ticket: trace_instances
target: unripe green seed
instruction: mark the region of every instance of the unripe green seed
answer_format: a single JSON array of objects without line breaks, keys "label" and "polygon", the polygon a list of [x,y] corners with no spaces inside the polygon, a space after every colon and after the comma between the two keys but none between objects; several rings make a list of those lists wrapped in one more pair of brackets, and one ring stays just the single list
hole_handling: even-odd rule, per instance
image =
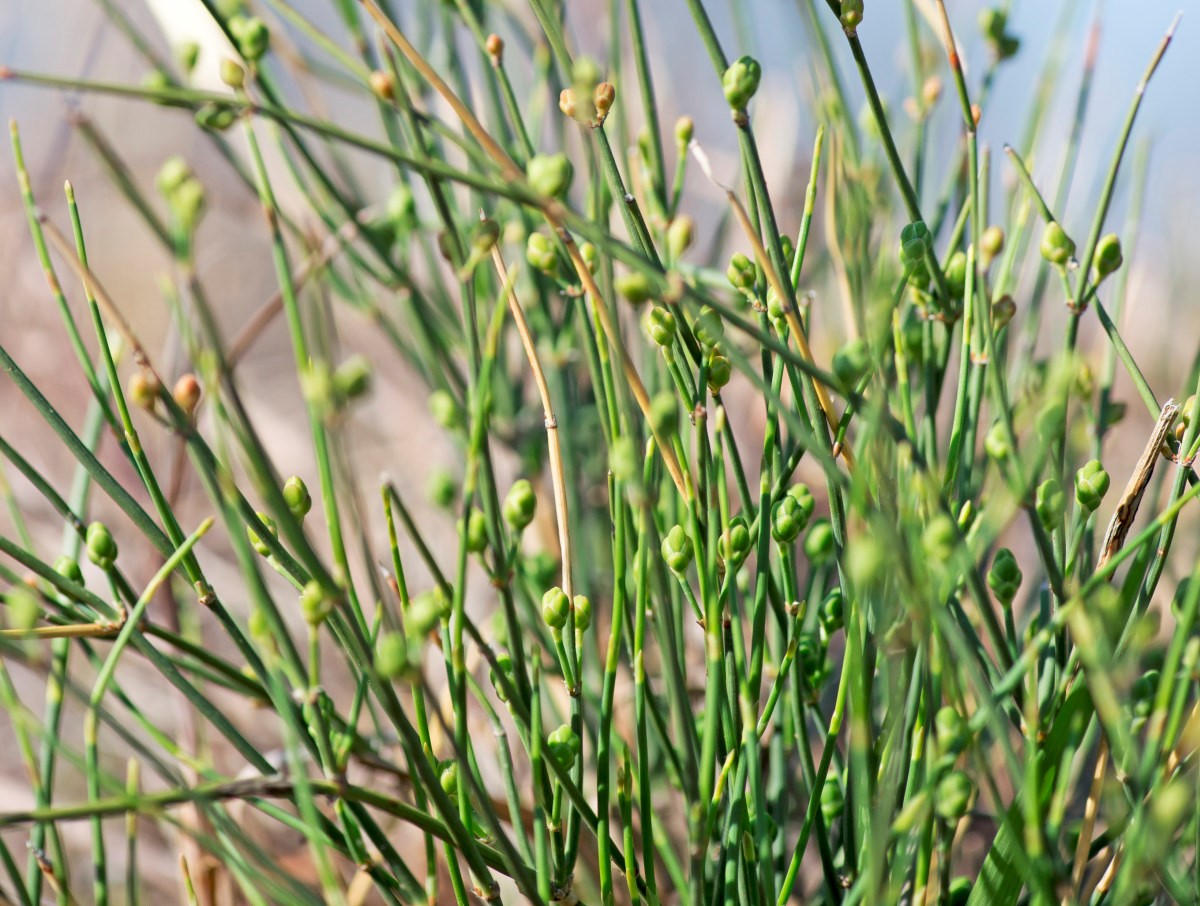
[{"label": "unripe green seed", "polygon": [[792,239],[787,234],[780,234],[779,239],[782,257],[786,265],[790,267],[795,257],[795,248]]},{"label": "unripe green seed", "polygon": [[594,244],[587,242],[583,242],[579,247],[579,252],[589,273],[595,274],[599,262],[599,254]]},{"label": "unripe green seed", "polygon": [[577,632],[584,632],[590,627],[592,619],[592,606],[589,598],[583,595],[576,595],[573,600],[574,611],[575,613],[574,624]]},{"label": "unripe green seed", "polygon": [[194,231],[204,213],[206,202],[206,194],[202,184],[196,177],[189,177],[175,188],[168,200],[169,208],[174,219],[183,233],[190,234]]},{"label": "unripe green seed", "polygon": [[691,563],[694,555],[694,544],[682,526],[676,524],[668,532],[664,538],[661,547],[661,553],[664,560],[672,571],[676,573],[683,573]]},{"label": "unripe green seed", "polygon": [[439,507],[448,508],[452,506],[458,497],[458,486],[453,474],[443,468],[439,468],[430,474],[427,486],[427,492],[430,500]]},{"label": "unripe green seed", "polygon": [[1075,244],[1056,221],[1050,221],[1044,229],[1040,245],[1040,250],[1042,257],[1051,263],[1060,266],[1066,264],[1075,253]]},{"label": "unripe green seed", "polygon": [[219,64],[219,76],[222,82],[229,87],[237,90],[243,87],[245,80],[245,70],[243,66],[235,60],[228,58],[222,58]]},{"label": "unripe green seed", "polygon": [[341,400],[352,400],[360,397],[367,393],[371,386],[373,370],[369,360],[363,355],[355,354],[339,365],[333,374],[333,385],[335,393]]},{"label": "unripe green seed", "polygon": [[1065,511],[1066,501],[1065,493],[1059,481],[1052,477],[1045,480],[1037,489],[1035,506],[1037,514],[1043,526],[1047,531],[1051,531],[1058,526]]},{"label": "unripe green seed", "polygon": [[206,103],[199,108],[194,117],[198,126],[204,129],[216,132],[222,132],[228,129],[233,124],[237,117],[236,111],[227,105],[216,103]]},{"label": "unripe green seed", "polygon": [[835,553],[835,537],[830,522],[823,519],[813,523],[805,538],[804,545],[805,555],[814,566],[821,565],[829,562]]},{"label": "unripe green seed", "polygon": [[78,585],[84,585],[84,576],[77,560],[67,555],[62,555],[55,560],[53,566],[55,572]]},{"label": "unripe green seed", "polygon": [[665,348],[672,344],[677,328],[677,324],[674,314],[659,305],[648,309],[644,319],[644,325],[646,332],[652,341],[657,345]]},{"label": "unripe green seed", "polygon": [[926,255],[932,248],[933,239],[926,224],[922,221],[915,221],[902,228],[900,239],[900,254],[901,262],[907,267],[914,267],[923,263]]},{"label": "unripe green seed", "polygon": [[732,256],[726,271],[726,276],[733,287],[744,292],[753,290],[756,280],[756,269],[754,263],[745,255],[739,252]]},{"label": "unripe green seed", "polygon": [[85,542],[88,558],[97,566],[106,571],[110,570],[114,564],[119,552],[118,546],[106,525],[100,522],[91,522],[86,531]]},{"label": "unripe green seed", "polygon": [[504,500],[502,507],[503,519],[517,532],[524,530],[533,520],[536,510],[537,498],[532,485],[527,479],[518,479],[511,487]]},{"label": "unripe green seed", "polygon": [[618,293],[630,304],[639,305],[650,299],[654,293],[653,283],[647,275],[641,272],[630,272],[617,277],[615,281],[615,287]]},{"label": "unripe green seed", "polygon": [[680,417],[680,409],[678,397],[670,391],[662,391],[655,395],[650,404],[649,419],[653,433],[665,437],[671,437],[679,431]]},{"label": "unripe green seed", "polygon": [[841,0],[839,20],[847,33],[853,34],[864,19],[864,0]]},{"label": "unripe green seed", "polygon": [[1023,579],[1022,573],[1012,551],[1007,548],[1001,548],[995,555],[992,566],[987,575],[986,579],[987,583],[1003,607],[1007,608],[1011,606]]},{"label": "unripe green seed", "polygon": [[944,269],[944,274],[952,297],[961,300],[964,296],[967,273],[967,255],[961,250],[956,250],[951,256]]},{"label": "unripe green seed", "polygon": [[282,495],[289,510],[297,520],[302,520],[310,510],[312,505],[312,500],[306,485],[300,477],[292,475],[285,483],[282,489]]},{"label": "unripe green seed", "polygon": [[1088,512],[1095,511],[1110,487],[1110,477],[1098,460],[1091,460],[1077,471],[1074,478],[1076,500],[1081,508]]},{"label": "unripe green seed", "polygon": [[772,535],[776,542],[783,545],[789,545],[793,543],[802,531],[808,516],[802,512],[799,502],[786,494],[775,506],[772,512]]},{"label": "unripe green seed", "polygon": [[[496,654],[496,663],[500,671],[508,680],[511,685],[515,685],[513,662],[510,653],[501,651]],[[489,676],[494,689],[500,701],[507,703],[509,699],[508,695],[495,668],[489,670]]]},{"label": "unripe green seed", "polygon": [[270,40],[269,30],[263,21],[256,17],[235,16],[229,20],[229,28],[238,49],[245,60],[252,62],[256,62],[264,56],[269,46]]},{"label": "unripe green seed", "polygon": [[845,391],[852,391],[871,368],[871,358],[869,346],[863,338],[856,337],[843,345],[835,352],[832,361],[832,370]]},{"label": "unripe green seed", "polygon": [[938,816],[948,823],[955,824],[967,813],[974,790],[973,783],[965,772],[956,770],[951,772],[940,780],[936,789],[934,808]]},{"label": "unripe green seed", "polygon": [[707,383],[710,390],[713,394],[718,394],[722,388],[728,384],[732,375],[732,366],[730,360],[714,347],[710,353],[708,362]]},{"label": "unripe green seed", "polygon": [[566,625],[571,602],[561,588],[556,586],[547,591],[543,596],[542,603],[542,614],[545,622],[554,632],[560,632]]},{"label": "unripe green seed", "polygon": [[193,175],[190,167],[181,156],[172,156],[163,163],[156,176],[155,182],[156,188],[161,196],[169,201],[181,184]]},{"label": "unripe green seed", "polygon": [[318,581],[314,579],[305,584],[300,596],[300,606],[303,618],[310,627],[317,627],[327,619],[333,608],[334,600],[328,596]]},{"label": "unripe green seed", "polygon": [[825,672],[825,648],[819,636],[813,632],[805,632],[800,635],[797,643],[796,658],[801,667],[801,671],[809,687],[814,691],[820,688]]},{"label": "unripe green seed", "polygon": [[404,616],[406,632],[411,639],[420,639],[429,634],[441,621],[450,615],[451,603],[444,592],[439,587],[421,593],[411,600],[408,610]]},{"label": "unripe green seed", "polygon": [[1004,229],[997,225],[991,225],[984,230],[980,238],[981,260],[984,267],[988,267],[993,260],[1000,255],[1004,248],[1006,237]]},{"label": "unripe green seed", "polygon": [[569,770],[574,764],[581,751],[581,740],[569,724],[563,724],[548,735],[547,740],[547,753],[563,771]]},{"label": "unripe green seed", "polygon": [[685,148],[689,145],[694,136],[694,121],[692,117],[686,115],[679,117],[675,124],[674,131],[675,138],[678,146]]},{"label": "unripe green seed", "polygon": [[439,762],[438,769],[439,785],[444,793],[453,801],[457,802],[458,790],[458,763],[450,758]]},{"label": "unripe green seed", "polygon": [[821,626],[827,636],[831,635],[841,629],[844,624],[844,597],[840,587],[834,587],[826,596],[821,603],[818,615]]},{"label": "unripe green seed", "polygon": [[760,64],[754,59],[748,56],[742,56],[727,68],[723,75],[722,84],[725,97],[731,108],[736,111],[743,110],[756,93],[760,83],[762,73]]},{"label": "unripe green seed", "polygon": [[[259,555],[266,557],[271,556],[271,551],[268,545],[263,541],[254,527],[248,525],[246,531],[248,539],[255,550]],[[268,533],[275,538],[278,534],[275,522],[270,516],[261,512],[256,514]]]},{"label": "unripe green seed", "polygon": [[719,538],[718,551],[722,560],[734,568],[740,565],[750,551],[752,541],[746,521],[743,516],[739,515],[731,519],[728,527]]},{"label": "unripe green seed", "polygon": [[959,754],[965,748],[970,736],[967,723],[954,707],[948,705],[939,709],[935,716],[936,737],[939,753],[952,756]]},{"label": "unripe green seed", "polygon": [[992,303],[991,310],[994,331],[999,331],[1010,323],[1016,312],[1016,305],[1011,295],[1005,294]]},{"label": "unripe green seed", "polygon": [[409,667],[408,650],[408,642],[404,635],[394,632],[384,632],[380,636],[376,645],[375,664],[377,672],[385,679],[391,679],[403,675]]},{"label": "unripe green seed", "polygon": [[667,247],[669,255],[672,260],[678,260],[694,241],[695,227],[693,219],[686,215],[680,215],[673,219],[667,228],[666,237]]},{"label": "unripe green seed", "polygon": [[573,174],[572,164],[565,154],[560,152],[550,155],[538,154],[529,160],[526,171],[527,180],[535,193],[544,196],[557,198],[564,194],[570,185]]},{"label": "unripe green seed", "polygon": [[1093,266],[1095,270],[1097,280],[1101,280],[1121,267],[1123,260],[1122,246],[1119,237],[1115,234],[1107,234],[1099,240],[1093,260]]},{"label": "unripe green seed", "polygon": [[487,524],[486,519],[482,511],[472,508],[466,519],[465,532],[463,520],[458,521],[459,534],[464,538],[467,551],[471,553],[480,553],[487,547]]},{"label": "unripe green seed", "polygon": [[820,806],[822,814],[827,824],[832,824],[844,813],[845,801],[841,787],[836,778],[831,776],[827,778],[822,788],[820,800]]},{"label": "unripe green seed", "polygon": [[446,430],[459,430],[463,425],[463,418],[462,411],[454,397],[446,390],[438,389],[431,393],[428,400],[429,409],[436,423]]},{"label": "unripe green seed", "polygon": [[609,467],[614,476],[623,481],[635,481],[641,473],[642,461],[638,448],[631,437],[627,435],[622,435],[609,447]]},{"label": "unripe green seed", "polygon": [[788,488],[786,494],[798,504],[803,515],[804,525],[807,525],[809,519],[815,510],[816,502],[809,486],[801,482],[796,482]]},{"label": "unripe green seed", "polygon": [[542,233],[534,232],[528,236],[526,247],[526,259],[531,266],[544,274],[551,275],[557,270],[558,262],[554,247],[549,237]]},{"label": "unripe green seed", "polygon": [[703,306],[698,314],[693,326],[693,331],[698,342],[711,349],[719,345],[724,336],[724,329],[722,320],[719,313],[710,306]]}]

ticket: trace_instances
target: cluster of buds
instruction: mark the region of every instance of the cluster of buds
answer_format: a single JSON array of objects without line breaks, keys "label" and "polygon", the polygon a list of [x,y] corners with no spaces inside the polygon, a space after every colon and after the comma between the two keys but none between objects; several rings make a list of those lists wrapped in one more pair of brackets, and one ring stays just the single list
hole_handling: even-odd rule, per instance
[{"label": "cluster of buds", "polygon": [[581,124],[596,128],[603,125],[615,101],[615,88],[612,83],[600,80],[598,66],[588,58],[581,58],[576,62],[572,75],[572,84],[560,92],[559,107],[563,114]]}]

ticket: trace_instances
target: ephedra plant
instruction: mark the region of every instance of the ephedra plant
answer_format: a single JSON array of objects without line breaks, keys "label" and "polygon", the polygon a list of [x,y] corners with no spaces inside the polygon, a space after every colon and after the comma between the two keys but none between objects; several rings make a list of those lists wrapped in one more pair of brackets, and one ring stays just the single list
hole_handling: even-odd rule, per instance
[{"label": "ephedra plant", "polygon": [[[1194,902],[1199,895],[1197,546],[1176,524],[1194,506],[1198,366],[1175,361],[1163,386],[1151,386],[1121,332],[1146,164],[1130,147],[1139,106],[1172,32],[1149,55],[1101,184],[1068,200],[1096,61],[1089,53],[1072,120],[1057,132],[1043,91],[1014,137],[986,131],[997,76],[1015,60],[1055,86],[1075,31],[1064,25],[1046,62],[1026,59],[1002,5],[981,17],[982,38],[939,3],[899,3],[915,89],[902,114],[888,113],[861,42],[875,13],[854,0],[800,1],[793,11],[819,101],[805,118],[807,191],[796,208],[763,168],[757,108],[771,103],[761,64],[733,52],[756,3],[732,3],[731,35],[701,0],[668,14],[657,2],[527,3],[203,1],[224,48],[187,44],[168,53],[121,4],[99,3],[150,75],[135,86],[0,69],[5,91],[47,89],[165,106],[169,133],[221,168],[260,217],[238,218],[232,243],[267,247],[277,291],[267,300],[211,293],[211,188],[178,156],[151,180],[128,164],[126,141],[75,110],[74,132],[136,216],[164,271],[161,304],[172,313],[170,355],[147,343],[135,300],[106,289],[106,263],[86,250],[106,219],[82,189],[53,198],[12,130],[18,197],[62,327],[59,384],[32,381],[18,312],[43,301],[9,296],[0,355],[9,403],[0,436],[9,508],[0,536],[5,609],[0,651],[3,748],[22,786],[0,805],[0,899],[7,903],[132,903],[178,893],[191,903],[647,902],[1001,904]],[[711,59],[711,74],[670,95],[648,36],[685,29]],[[444,445],[397,454],[422,399]],[[287,346],[289,367],[246,371],[268,338]],[[33,439],[53,436],[74,465],[41,468]],[[216,51],[223,87],[202,88],[194,67]],[[1041,165],[1065,139],[1065,164],[1043,185]],[[300,425],[301,455],[278,438],[281,422]],[[720,112],[701,144],[691,115]]]}]

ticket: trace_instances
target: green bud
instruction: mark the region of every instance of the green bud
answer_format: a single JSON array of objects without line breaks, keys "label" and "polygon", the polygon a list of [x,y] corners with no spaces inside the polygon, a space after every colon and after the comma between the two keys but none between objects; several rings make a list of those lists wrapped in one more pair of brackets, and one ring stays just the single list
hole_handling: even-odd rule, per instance
[{"label": "green bud", "polygon": [[718,394],[722,388],[728,384],[732,375],[732,366],[730,360],[713,347],[709,356],[707,376],[707,383],[710,390],[713,394]]},{"label": "green bud", "polygon": [[305,622],[312,627],[317,627],[326,620],[332,611],[334,604],[333,598],[329,597],[318,581],[314,579],[306,583],[300,595],[300,607]]},{"label": "green bud", "polygon": [[655,344],[665,348],[672,344],[677,328],[677,323],[673,314],[665,308],[657,305],[648,309],[644,317],[643,322],[646,333]]},{"label": "green bud", "polygon": [[991,310],[994,331],[999,331],[1010,323],[1015,314],[1016,305],[1011,295],[1005,294],[992,303]]},{"label": "green bud", "polygon": [[41,603],[34,591],[22,582],[11,586],[4,594],[7,623],[10,629],[20,632],[28,632],[36,626],[41,612]]},{"label": "green bud", "polygon": [[590,627],[592,619],[592,606],[589,598],[583,595],[576,595],[573,600],[573,604],[575,613],[575,628],[577,632],[584,632]]},{"label": "green bud", "polygon": [[1152,709],[1154,700],[1160,681],[1160,671],[1152,669],[1146,672],[1135,681],[1131,689],[1132,711],[1135,717],[1148,717]]},{"label": "green bud", "polygon": [[859,337],[847,342],[835,352],[832,361],[832,369],[845,391],[852,391],[872,367],[870,350],[866,341]]},{"label": "green bud", "polygon": [[1119,237],[1115,234],[1107,234],[1099,240],[1093,260],[1093,266],[1095,270],[1097,281],[1101,280],[1121,267],[1123,260],[1122,246]]},{"label": "green bud", "polygon": [[229,87],[237,90],[243,87],[245,80],[245,70],[243,66],[235,60],[228,58],[222,58],[219,63],[219,76],[222,82]]},{"label": "green bud", "polygon": [[727,68],[723,75],[722,82],[724,94],[731,108],[736,111],[743,110],[758,90],[762,73],[760,64],[754,59],[748,56],[742,56]]},{"label": "green bud", "polygon": [[217,103],[206,103],[197,110],[194,118],[197,125],[204,129],[217,132],[223,132],[233,124],[237,117],[235,109],[226,105]]},{"label": "green bud", "polygon": [[719,313],[710,306],[702,306],[693,325],[693,331],[698,342],[710,349],[719,345],[724,336],[723,323]]},{"label": "green bud", "polygon": [[1052,477],[1045,480],[1038,488],[1036,494],[1036,512],[1043,526],[1047,531],[1051,531],[1058,526],[1065,511],[1066,501],[1065,493],[1059,481]]},{"label": "green bud", "polygon": [[155,182],[156,188],[160,195],[169,202],[177,189],[189,178],[193,175],[192,170],[183,158],[179,156],[172,156],[163,163],[156,176]]},{"label": "green bud", "polygon": [[804,523],[806,526],[809,519],[815,510],[816,504],[810,488],[805,484],[801,482],[797,482],[790,486],[785,494],[790,497],[798,504],[803,515]]},{"label": "green bud", "polygon": [[66,555],[61,555],[54,561],[53,568],[60,576],[73,582],[78,585],[84,585],[85,580],[81,569],[76,559]]},{"label": "green bud", "polygon": [[533,232],[528,237],[526,245],[526,261],[535,269],[547,275],[551,275],[555,273],[558,267],[558,261],[552,241],[545,234],[538,232]]},{"label": "green bud", "polygon": [[100,522],[92,522],[87,528],[85,536],[85,543],[88,557],[92,562],[106,572],[112,568],[118,555],[118,547],[107,526]]},{"label": "green bud", "polygon": [[938,816],[948,823],[955,824],[967,813],[974,790],[972,782],[965,772],[957,770],[949,773],[939,781],[936,789],[934,807]]},{"label": "green bud", "polygon": [[776,542],[782,545],[789,545],[793,543],[802,531],[807,518],[794,498],[786,495],[774,506],[772,513],[772,535]]},{"label": "green bud", "polygon": [[563,771],[569,770],[574,764],[581,751],[581,740],[569,724],[563,724],[548,735],[547,740],[547,753]]},{"label": "green bud", "polygon": [[312,500],[305,482],[297,476],[292,475],[285,483],[282,489],[282,495],[289,510],[297,520],[302,520],[312,507]]},{"label": "green bud", "polygon": [[970,736],[968,724],[953,706],[944,706],[938,710],[935,716],[936,737],[939,752],[944,755],[954,756],[960,753],[966,746]]},{"label": "green bud", "polygon": [[786,324],[786,313],[785,308],[777,292],[773,286],[769,286],[767,290],[766,299],[768,315],[771,321],[777,325]]},{"label": "green bud", "polygon": [[731,519],[729,525],[720,537],[718,544],[718,552],[722,560],[736,569],[750,552],[752,541],[746,521],[743,516],[739,515]]},{"label": "green bud", "polygon": [[1040,251],[1043,258],[1055,265],[1065,265],[1075,253],[1075,244],[1056,221],[1050,221],[1044,229],[1040,245]]},{"label": "green bud", "polygon": [[615,281],[615,287],[618,293],[630,304],[639,305],[650,299],[654,294],[654,289],[652,281],[647,275],[641,272],[630,272],[617,277]]},{"label": "green bud", "polygon": [[416,228],[419,224],[416,209],[416,202],[411,190],[407,185],[400,183],[394,187],[385,204],[385,216],[393,225],[398,232],[405,232]]},{"label": "green bud", "polygon": [[822,684],[826,671],[826,651],[819,636],[813,632],[804,632],[799,637],[797,644],[796,657],[806,682],[812,691],[818,690]]},{"label": "green bud", "polygon": [[1088,512],[1094,511],[1099,505],[1110,486],[1110,477],[1098,460],[1091,460],[1078,470],[1075,475],[1075,491],[1076,499],[1080,507]]},{"label": "green bud", "polygon": [[[501,651],[496,654],[496,663],[504,677],[508,679],[510,685],[515,685],[513,661],[509,653]],[[499,700],[508,703],[508,695],[495,668],[489,670],[489,677]]]},{"label": "green bud", "polygon": [[376,645],[375,666],[378,673],[385,679],[392,679],[402,675],[407,671],[409,666],[408,651],[408,642],[404,635],[394,632],[384,632],[380,636]]},{"label": "green bud", "polygon": [[455,398],[446,390],[438,389],[431,393],[428,400],[429,409],[436,423],[446,430],[457,430],[463,427],[463,414]]},{"label": "green bud", "polygon": [[733,287],[744,292],[752,291],[756,281],[756,269],[754,263],[745,255],[741,253],[736,253],[732,256],[726,271],[726,276]]},{"label": "green bud", "polygon": [[912,361],[921,360],[924,342],[924,324],[915,307],[910,306],[903,317],[900,326],[900,341],[904,354]]},{"label": "green bud", "polygon": [[587,242],[583,242],[578,247],[580,255],[590,274],[595,274],[599,262],[599,254],[594,244]]},{"label": "green bud", "polygon": [[169,208],[182,233],[190,234],[194,231],[204,212],[206,205],[206,194],[202,183],[194,177],[188,177],[176,188],[169,199]]},{"label": "green bud", "polygon": [[668,391],[662,391],[653,397],[650,404],[649,420],[654,433],[666,437],[672,436],[678,432],[680,420],[680,409],[679,400],[675,393]]},{"label": "green bud", "polygon": [[142,371],[137,371],[131,376],[128,391],[128,397],[135,405],[149,412],[153,412],[156,406],[161,386],[154,376]]},{"label": "green bud", "polygon": [[1002,422],[998,421],[988,429],[983,439],[983,449],[997,462],[1002,462],[1013,454],[1013,448],[1008,443],[1008,434],[1004,429]]},{"label": "green bud", "polygon": [[678,118],[675,124],[674,131],[675,138],[678,146],[685,148],[689,145],[694,136],[694,122],[692,117],[684,115]]},{"label": "green bud", "polygon": [[622,435],[609,447],[609,467],[614,476],[623,481],[635,481],[641,473],[642,460],[637,447],[631,437],[627,435]]},{"label": "green bud", "polygon": [[1001,548],[995,555],[992,566],[987,575],[986,579],[987,583],[1003,607],[1010,608],[1021,584],[1023,576],[1014,554],[1007,548]]},{"label": "green bud", "polygon": [[530,186],[537,195],[551,197],[559,197],[564,194],[570,185],[573,174],[572,164],[565,154],[561,152],[549,155],[539,154],[530,159],[527,165],[526,174]]},{"label": "green bud", "polygon": [[991,225],[984,230],[980,239],[981,262],[985,268],[989,266],[991,262],[1001,254],[1005,245],[1006,235],[1004,229],[997,225]]},{"label": "green bud", "polygon": [[826,596],[821,603],[818,615],[821,626],[827,636],[831,635],[841,629],[844,624],[844,597],[840,587],[834,587]]},{"label": "green bud", "polygon": [[527,479],[518,479],[511,487],[506,496],[502,505],[502,516],[512,529],[518,532],[522,531],[533,521],[536,509],[537,499],[532,485]]},{"label": "green bud", "polygon": [[[265,557],[271,556],[271,550],[252,526],[248,525],[246,531],[249,542],[258,554]],[[278,533],[275,522],[270,516],[261,512],[255,513],[266,531],[273,537],[277,537]]]},{"label": "green bud", "polygon": [[954,521],[946,514],[938,513],[928,523],[922,533],[922,547],[927,558],[932,562],[942,564],[949,562],[953,556],[958,542],[958,534]]},{"label": "green bud", "polygon": [[965,290],[967,271],[967,256],[963,251],[957,250],[951,256],[944,268],[944,273],[952,298],[962,300]]},{"label": "green bud", "polygon": [[420,639],[427,635],[443,620],[449,616],[452,604],[440,587],[423,592],[412,599],[404,616],[406,631],[411,639]]},{"label": "green bud", "polygon": [[560,587],[555,586],[544,594],[542,600],[542,614],[545,622],[554,632],[560,632],[567,624],[570,601]]},{"label": "green bud", "polygon": [[481,553],[487,546],[487,524],[486,519],[482,511],[472,508],[468,514],[464,532],[464,524],[461,518],[457,524],[460,536],[464,538],[467,551],[471,553]]},{"label": "green bud", "polygon": [[[141,87],[147,91],[153,93],[165,91],[173,88],[170,77],[166,72],[161,69],[157,68],[147,71],[141,80]],[[156,98],[152,98],[153,103],[163,104],[166,102]]]},{"label": "green bud", "polygon": [[439,785],[444,793],[453,801],[457,802],[458,790],[458,763],[452,759],[446,759],[438,763],[438,775]]},{"label": "green bud", "polygon": [[925,255],[932,249],[933,239],[927,226],[923,221],[915,221],[902,228],[900,240],[901,244],[900,251],[901,263],[908,267],[915,267],[924,262]]},{"label": "green bud", "polygon": [[270,38],[269,30],[263,21],[256,17],[235,16],[229,20],[229,28],[239,52],[247,61],[256,62],[264,56],[269,46]]},{"label": "green bud", "polygon": [[191,76],[197,64],[200,52],[200,45],[194,41],[186,41],[175,47],[175,56],[179,66],[186,76]]},{"label": "green bud", "polygon": [[784,262],[790,267],[795,257],[795,248],[792,240],[787,234],[781,234],[779,237],[780,246]]},{"label": "green bud", "polygon": [[664,560],[672,571],[676,573],[684,573],[692,561],[694,554],[694,544],[681,525],[675,525],[668,532],[664,538],[661,547],[661,553]]},{"label": "green bud", "polygon": [[820,808],[827,825],[832,824],[843,814],[845,805],[843,792],[835,776],[829,776],[822,787],[820,799]]},{"label": "green bud", "polygon": [[666,237],[667,248],[671,260],[678,260],[694,241],[695,225],[693,219],[686,215],[680,215],[673,219],[667,228]]},{"label": "green bud", "polygon": [[841,0],[839,19],[845,31],[850,34],[855,34],[857,27],[862,23],[864,12],[864,0]]},{"label": "green bud", "polygon": [[372,378],[372,367],[369,360],[365,356],[358,354],[351,357],[339,365],[333,374],[333,384],[335,393],[342,399],[351,400],[362,396],[370,389]]},{"label": "green bud", "polygon": [[829,520],[820,519],[813,523],[805,538],[804,545],[805,555],[814,566],[821,565],[829,562],[835,554],[835,537]]},{"label": "green bud", "polygon": [[1001,8],[986,8],[980,11],[978,20],[980,30],[986,39],[993,42],[999,40],[1005,33],[1007,29],[1007,13]]},{"label": "green bud", "polygon": [[450,508],[456,500],[458,495],[458,485],[452,473],[443,468],[437,468],[430,475],[427,486],[427,492],[430,500],[436,505],[443,508]]}]

